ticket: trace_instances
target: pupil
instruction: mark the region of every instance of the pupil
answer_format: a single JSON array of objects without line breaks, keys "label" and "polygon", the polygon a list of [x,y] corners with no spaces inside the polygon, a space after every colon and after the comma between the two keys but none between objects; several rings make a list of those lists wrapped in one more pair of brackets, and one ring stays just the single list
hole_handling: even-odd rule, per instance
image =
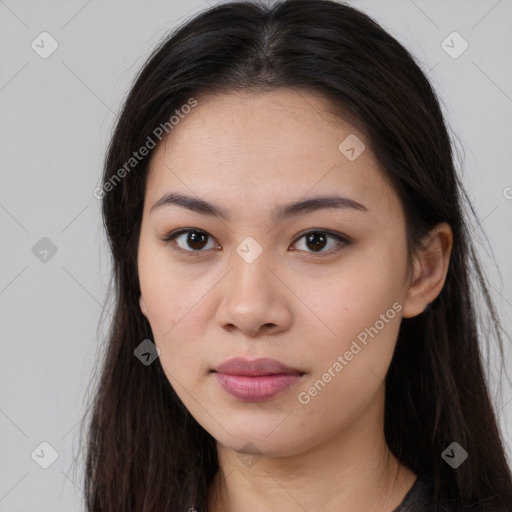
[{"label": "pupil", "polygon": [[[188,240],[189,246],[193,248],[194,249],[201,249],[205,244],[206,235],[203,233],[195,232],[191,232],[193,233],[189,233]],[[197,247],[193,244],[196,244],[199,243],[199,247]]]},{"label": "pupil", "polygon": [[[326,236],[318,231],[307,236],[307,243],[313,243],[313,247],[310,247],[311,249],[316,250],[321,250],[325,245]],[[319,244],[319,239],[321,239]]]}]

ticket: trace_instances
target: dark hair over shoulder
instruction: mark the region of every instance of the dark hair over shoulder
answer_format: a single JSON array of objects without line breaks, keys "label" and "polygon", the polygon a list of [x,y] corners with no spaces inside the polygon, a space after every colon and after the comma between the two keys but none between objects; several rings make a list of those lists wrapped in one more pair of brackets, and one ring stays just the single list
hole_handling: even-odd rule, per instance
[{"label": "dark hair over shoulder", "polygon": [[[453,151],[438,100],[432,86],[409,52],[367,15],[350,6],[328,0],[288,0],[268,6],[255,2],[224,3],[199,13],[178,28],[156,48],[137,77],[125,101],[108,149],[102,184],[108,184],[149,136],[184,104],[203,95],[232,91],[265,91],[283,87],[322,94],[341,117],[350,121],[366,135],[385,175],[399,195],[406,216],[409,262],[430,228],[442,221],[449,223],[453,231],[453,248],[445,286],[425,314],[403,320],[386,382],[385,437],[393,454],[416,473],[432,477],[435,503],[452,500],[461,505],[482,502],[512,510],[512,477],[485,380],[479,341],[486,339],[478,323],[476,291],[482,292],[492,331],[502,350],[503,333],[469,234],[464,211],[466,198],[454,166]],[[207,488],[218,468],[215,442],[184,407],[167,380],[158,361],[146,368],[133,355],[134,350],[145,338],[152,338],[151,328],[139,308],[137,253],[149,159],[148,155],[102,197],[102,213],[113,261],[114,316],[108,335],[105,358],[91,403],[87,434],[84,494],[88,511],[184,512],[193,507],[200,512],[207,510]],[[455,470],[443,461],[440,454],[455,440],[470,454],[467,460]]]}]

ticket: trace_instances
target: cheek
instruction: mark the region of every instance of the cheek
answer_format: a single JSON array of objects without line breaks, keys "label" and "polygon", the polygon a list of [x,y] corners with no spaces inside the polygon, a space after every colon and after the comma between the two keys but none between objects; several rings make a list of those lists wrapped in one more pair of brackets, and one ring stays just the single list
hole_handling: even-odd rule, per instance
[{"label": "cheek", "polygon": [[151,234],[149,228],[141,233],[138,257],[138,270],[141,293],[147,308],[148,319],[154,329],[155,336],[165,334],[182,318],[186,318],[186,314],[200,299],[200,291],[196,285],[197,281],[190,273],[184,272],[181,266],[173,264],[170,253],[170,249],[153,239],[155,235]]},{"label": "cheek", "polygon": [[153,333],[155,343],[160,349],[162,363],[166,359],[173,341],[182,324],[188,322],[188,315],[193,313],[193,307],[199,299],[188,281],[186,284],[176,268],[169,264],[169,260],[166,256],[166,251],[159,247],[155,247],[148,243],[140,243],[138,258],[138,269],[141,294],[146,307],[146,315]]},{"label": "cheek", "polygon": [[[381,378],[385,374],[393,353],[400,324],[403,295],[403,270],[405,263],[405,252],[388,245],[387,250],[378,251],[367,249],[346,259],[337,271],[321,277],[317,276],[313,282],[303,281],[301,296],[306,297],[307,306],[315,315],[308,314],[310,329],[316,324],[319,334],[314,340],[316,362],[314,371],[316,379],[333,366],[338,357],[346,354],[347,366],[342,370],[345,377],[351,376],[351,382],[356,382],[368,375],[370,368]],[[307,357],[310,348],[304,347],[303,357]]]},{"label": "cheek", "polygon": [[320,278],[316,276],[311,282],[303,282],[301,296],[306,297],[306,302],[319,321],[319,325],[323,325],[326,334],[336,338],[356,335],[357,331],[374,324],[394,303],[402,300],[403,283],[401,277],[400,263],[398,261],[394,269],[390,269],[383,259],[379,265],[375,260],[367,262],[362,256],[351,264],[344,265],[339,272],[334,271],[327,275]]},{"label": "cheek", "polygon": [[173,357],[173,362],[183,358],[187,359],[193,356],[193,349],[197,344],[193,341],[200,338],[200,318],[206,314],[203,309],[205,303],[200,300],[204,294],[204,287],[192,286],[188,283],[184,285],[175,280],[164,279],[160,278],[146,282],[144,286],[141,280],[141,289],[148,312],[148,320],[155,338],[155,342],[162,352],[161,356],[163,361],[168,355]]},{"label": "cheek", "polygon": [[[297,392],[297,398],[301,411],[308,419],[309,428],[316,429],[332,428],[335,432],[341,424],[348,424],[364,409],[382,385],[393,355],[401,319],[401,307],[394,284],[387,279],[369,279],[363,283],[363,275],[354,273],[351,280],[341,280],[337,283],[331,283],[328,295],[329,299],[321,307],[319,315],[330,328],[321,330],[327,335],[310,338],[315,341],[308,347],[303,347],[302,357],[306,360],[311,360],[314,353],[314,365],[308,378]],[[335,412],[326,415],[327,410]],[[365,285],[372,282],[372,286]]]},{"label": "cheek", "polygon": [[141,263],[148,264],[140,274],[141,291],[148,310],[148,320],[154,337],[153,341],[160,350],[160,363],[169,381],[182,400],[188,402],[187,394],[182,395],[183,389],[194,389],[209,372],[209,360],[205,340],[209,340],[206,330],[215,314],[208,292],[218,280],[218,276],[192,278],[189,273],[179,272],[168,263],[160,268],[141,258]]}]

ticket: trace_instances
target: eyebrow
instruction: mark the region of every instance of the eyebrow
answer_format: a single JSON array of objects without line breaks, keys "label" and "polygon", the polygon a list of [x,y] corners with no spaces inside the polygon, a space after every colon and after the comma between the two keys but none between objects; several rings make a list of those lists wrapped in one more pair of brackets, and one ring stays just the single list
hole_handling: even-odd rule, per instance
[{"label": "eyebrow", "polygon": [[[272,213],[272,219],[274,223],[290,217],[315,211],[325,209],[353,209],[361,211],[370,211],[365,206],[348,197],[329,195],[324,195],[282,205],[278,205]],[[176,205],[204,215],[215,216],[228,221],[230,217],[227,211],[202,199],[193,197],[178,193],[166,193],[151,206],[150,214],[156,209],[166,206]]]}]

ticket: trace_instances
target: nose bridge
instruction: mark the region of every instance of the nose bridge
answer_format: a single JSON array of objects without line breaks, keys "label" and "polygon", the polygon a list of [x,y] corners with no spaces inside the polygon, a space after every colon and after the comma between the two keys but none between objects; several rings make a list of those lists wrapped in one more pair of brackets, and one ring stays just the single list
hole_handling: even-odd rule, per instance
[{"label": "nose bridge", "polygon": [[270,269],[273,265],[271,261],[271,251],[265,251],[258,243],[259,250],[254,241],[248,240],[239,245],[232,257],[231,265],[232,269],[224,284],[223,293],[223,299],[217,314],[217,320],[220,325],[231,327],[235,326],[242,331],[255,335],[263,326],[281,330],[287,326],[290,320],[290,313],[282,290],[278,289],[283,286]]},{"label": "nose bridge", "polygon": [[268,267],[270,264],[271,250],[265,250],[253,237],[246,237],[239,245],[236,249],[236,254],[233,254],[232,265],[234,266],[232,280],[232,288],[229,293],[236,295],[240,291],[239,300],[246,300],[246,294],[258,295],[258,300],[269,300],[275,291],[273,289],[275,283],[271,282],[273,277]]}]

